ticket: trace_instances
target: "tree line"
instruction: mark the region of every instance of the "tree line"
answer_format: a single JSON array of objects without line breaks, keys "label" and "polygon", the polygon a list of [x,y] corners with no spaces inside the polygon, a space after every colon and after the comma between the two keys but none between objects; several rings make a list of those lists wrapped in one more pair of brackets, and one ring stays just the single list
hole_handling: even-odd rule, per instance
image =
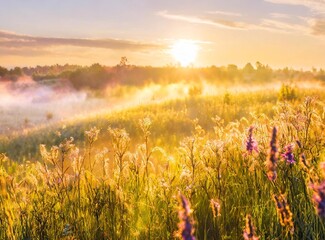
[{"label": "tree line", "polygon": [[97,63],[90,66],[69,65],[69,64],[64,65],[40,66],[8,69],[0,66],[0,81],[7,80],[15,81],[22,76],[30,76],[36,81],[41,81],[51,79],[68,79],[76,89],[100,89],[108,85],[125,85],[142,86],[154,82],[154,83],[165,84],[185,81],[188,82],[195,82],[203,80],[213,83],[228,83],[232,84],[239,83],[259,83],[267,82],[273,79],[282,80],[304,80],[317,79],[325,81],[325,71],[322,69],[313,69],[309,71],[296,70],[287,68],[279,69],[273,69],[267,65],[258,62],[254,65],[247,63],[242,69],[232,63],[227,66],[212,66],[201,68],[183,68],[179,66],[171,65],[162,67],[142,66],[129,65],[127,58],[122,57],[120,63],[115,66],[105,66]]}]

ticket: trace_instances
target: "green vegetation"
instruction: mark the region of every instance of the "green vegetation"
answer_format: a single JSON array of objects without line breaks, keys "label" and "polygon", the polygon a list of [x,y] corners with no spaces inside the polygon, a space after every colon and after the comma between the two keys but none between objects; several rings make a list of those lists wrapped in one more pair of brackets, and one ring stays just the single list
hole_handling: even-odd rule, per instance
[{"label": "green vegetation", "polygon": [[[311,71],[299,71],[287,68],[281,69],[273,69],[257,61],[255,66],[248,62],[242,69],[232,63],[227,66],[213,66],[201,68],[184,68],[177,66],[154,67],[148,66],[137,66],[129,64],[126,57],[122,57],[120,63],[115,66],[104,66],[97,63],[90,66],[66,65],[39,66],[8,69],[0,66],[0,82],[8,79],[14,81],[18,79],[22,76],[28,76],[39,82],[46,80],[57,79],[64,79],[69,80],[76,89],[84,89],[99,90],[106,86],[126,85],[127,86],[144,86],[151,83],[160,84],[166,84],[179,82],[196,83],[205,80],[212,84],[225,84],[232,85],[245,82],[250,84],[263,83],[268,83],[273,80],[280,81],[285,81],[289,80],[295,83],[301,80],[307,81],[310,80],[319,80],[324,81],[325,77],[325,71],[322,69],[314,69]],[[196,91],[200,87],[196,86]]]},{"label": "green vegetation", "polygon": [[[158,104],[149,104],[105,114],[99,114],[81,119],[72,120],[63,124],[55,124],[49,127],[44,127],[28,130],[24,134],[18,133],[0,137],[0,152],[6,152],[8,156],[16,161],[20,162],[25,158],[39,160],[39,153],[38,148],[39,144],[54,145],[58,145],[64,138],[73,137],[79,147],[83,147],[79,143],[83,141],[84,132],[94,126],[102,130],[107,128],[108,126],[121,128],[125,128],[133,140],[132,145],[136,145],[139,139],[141,138],[138,127],[138,120],[147,117],[151,118],[154,130],[156,131],[152,131],[152,140],[156,144],[171,149],[178,146],[179,142],[185,137],[190,135],[193,128],[194,120],[197,119],[199,124],[210,133],[213,131],[214,123],[212,118],[217,115],[221,117],[226,123],[233,121],[239,120],[243,117],[250,119],[252,118],[251,113],[260,114],[264,114],[270,117],[273,116],[274,111],[273,106],[278,102],[278,93],[270,90],[267,94],[263,91],[259,91],[251,94],[243,93],[232,94],[228,93],[215,96],[194,96],[183,99],[173,100]],[[300,101],[306,94],[318,94],[307,90],[301,90],[300,95]],[[98,140],[106,144],[110,139],[104,135]]]},{"label": "green vegetation", "polygon": [[[283,86],[280,91],[260,91],[252,93],[228,93],[217,96],[192,96],[182,100],[174,100],[159,104],[146,105],[87,118],[33,130],[24,134],[14,134],[2,137],[0,145],[2,154],[0,158],[0,239],[175,239],[184,233],[184,223],[193,224],[196,239],[241,239],[246,224],[244,236],[253,238],[252,223],[255,227],[255,235],[262,239],[325,239],[324,220],[316,212],[317,201],[324,201],[320,184],[324,177],[319,164],[324,161],[325,133],[325,100],[321,90],[306,90],[295,88],[293,97],[291,88]],[[321,216],[323,205],[318,205]],[[188,209],[191,202],[192,212]]]}]

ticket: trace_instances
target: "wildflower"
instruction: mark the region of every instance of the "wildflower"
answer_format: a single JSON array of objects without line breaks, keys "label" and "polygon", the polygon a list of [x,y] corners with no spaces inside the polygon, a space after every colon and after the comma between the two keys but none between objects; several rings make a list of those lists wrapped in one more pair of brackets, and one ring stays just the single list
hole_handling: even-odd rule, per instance
[{"label": "wildflower", "polygon": [[278,155],[277,140],[277,128],[275,127],[273,127],[271,139],[270,143],[270,147],[268,157],[266,163],[268,170],[267,177],[268,175],[269,180],[274,181],[276,180],[277,176],[276,168],[277,166]]},{"label": "wildflower", "polygon": [[253,138],[253,131],[254,127],[252,126],[251,125],[248,131],[248,137],[246,141],[246,149],[249,154],[252,154],[253,151],[258,152],[259,152],[258,147],[257,141]]},{"label": "wildflower", "polygon": [[95,127],[92,127],[89,131],[85,131],[85,136],[87,137],[88,141],[88,142],[92,144],[94,142],[98,139],[98,136],[100,132],[100,130]]},{"label": "wildflower", "polygon": [[[323,180],[323,182],[317,185],[318,184],[312,184],[311,187],[314,191],[313,198],[314,204],[315,202],[317,212],[319,216],[324,217],[325,217],[325,180]],[[323,167],[325,166],[320,166]]]},{"label": "wildflower", "polygon": [[274,199],[276,204],[277,210],[280,220],[280,224],[288,229],[292,235],[294,232],[294,227],[292,219],[292,212],[291,212],[288,204],[284,195],[279,195],[281,196],[274,195]]},{"label": "wildflower", "polygon": [[218,200],[211,199],[210,202],[210,204],[214,218],[218,217],[216,216],[221,216],[220,210],[221,206]]},{"label": "wildflower", "polygon": [[80,177],[79,176],[83,170],[83,157],[79,155],[79,147],[78,149],[77,147],[73,149],[70,154],[71,164],[72,169],[75,174],[76,177]]},{"label": "wildflower", "polygon": [[59,144],[59,148],[62,154],[66,154],[67,153],[73,148],[74,148],[75,145],[73,144],[74,138],[72,137],[69,138],[71,139],[65,139]]},{"label": "wildflower", "polygon": [[149,117],[145,117],[145,118],[139,120],[139,122],[140,128],[146,137],[148,137],[151,133],[150,134],[150,129],[152,125],[152,122],[150,118]]},{"label": "wildflower", "polygon": [[178,225],[179,229],[177,233],[177,236],[181,237],[184,240],[195,240],[195,238],[193,235],[194,231],[193,222],[191,215],[192,210],[190,209],[190,205],[188,201],[185,197],[184,195],[180,194],[180,200],[181,206],[179,212],[179,216],[180,222]]},{"label": "wildflower", "polygon": [[294,144],[290,144],[284,147],[285,151],[283,154],[280,155],[288,162],[286,163],[293,164],[296,162],[294,158],[293,152]]},{"label": "wildflower", "polygon": [[255,236],[255,229],[252,222],[251,215],[248,214],[246,217],[246,226],[243,233],[243,236],[245,240],[258,240],[259,238]]}]

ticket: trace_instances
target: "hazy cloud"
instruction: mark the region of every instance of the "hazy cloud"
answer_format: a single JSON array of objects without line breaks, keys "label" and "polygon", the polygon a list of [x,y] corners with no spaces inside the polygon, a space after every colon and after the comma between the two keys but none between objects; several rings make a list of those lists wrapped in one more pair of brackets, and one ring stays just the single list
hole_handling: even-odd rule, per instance
[{"label": "hazy cloud", "polygon": [[[325,19],[318,19],[304,18],[281,13],[270,13],[270,18],[262,18],[259,22],[255,23],[249,23],[219,19],[216,20],[210,17],[201,17],[188,15],[174,14],[170,13],[167,11],[162,11],[157,13],[160,16],[168,19],[181,21],[196,24],[201,24],[208,25],[221,28],[243,30],[243,29],[252,30],[263,30],[272,32],[285,33],[293,33],[305,35],[312,35],[316,36],[325,35]],[[273,1],[278,3],[287,2],[295,2],[300,0],[266,0],[269,1]],[[221,12],[229,16],[233,13]]]},{"label": "hazy cloud", "polygon": [[291,15],[280,13],[270,13],[270,15],[272,18],[279,19],[291,19],[292,17]]},{"label": "hazy cloud", "polygon": [[244,29],[248,27],[248,25],[242,22],[231,21],[222,19],[216,19],[205,17],[191,16],[189,15],[173,14],[166,11],[161,11],[157,13],[160,16],[168,19],[181,21],[196,24],[200,24],[209,25],[222,28],[233,29]]},{"label": "hazy cloud", "polygon": [[317,20],[313,20],[312,27],[312,34],[317,35],[325,35],[325,19],[315,19]]},{"label": "hazy cloud", "polygon": [[272,18],[274,19],[262,19],[260,23],[257,27],[257,29],[260,29],[272,31],[287,33],[296,33],[306,35],[320,36],[325,35],[325,19],[302,18],[300,19],[304,22],[301,24],[290,23],[285,21],[281,21],[280,19],[276,19]]},{"label": "hazy cloud", "polygon": [[94,39],[72,38],[67,38],[45,37],[38,37],[26,35],[18,34],[10,32],[0,30],[0,44],[2,48],[15,48],[38,47],[36,48],[42,47],[65,46],[88,47],[93,48],[116,49],[123,49],[138,50],[154,48],[160,48],[159,44],[144,43],[125,40],[111,39]]},{"label": "hazy cloud", "polygon": [[318,13],[325,14],[325,0],[266,0],[264,1],[269,2],[277,4],[282,4],[295,5],[299,5],[304,6],[312,10],[313,12]]},{"label": "hazy cloud", "polygon": [[27,47],[19,48],[12,48],[4,47],[0,46],[0,55],[4,55],[4,56],[8,55],[17,56],[31,57],[36,56],[43,56],[51,54],[51,52],[44,49],[36,48],[25,48]]},{"label": "hazy cloud", "polygon": [[164,11],[157,14],[161,16],[169,19],[182,21],[191,23],[200,24],[204,24],[218,27],[234,29],[264,30],[274,32],[290,33],[294,33],[309,34],[310,32],[310,26],[306,23],[305,25],[284,21],[290,19],[290,15],[272,13],[269,15],[273,18],[267,19],[262,19],[257,23],[248,23],[232,21],[224,20],[223,19],[215,20],[211,18],[193,16],[167,13],[169,12]]},{"label": "hazy cloud", "polygon": [[[312,18],[304,17],[300,17],[300,19],[304,21],[305,25],[303,26],[291,26],[298,30],[300,29],[304,31],[305,33],[317,36],[325,35],[325,0],[266,0],[264,1],[280,4],[299,5],[304,6],[308,8],[316,14],[317,15]],[[280,19],[281,15],[275,14],[275,16],[273,12],[273,17],[275,18],[279,17]]]},{"label": "hazy cloud", "polygon": [[241,15],[243,14],[239,13],[224,11],[208,11],[208,13],[213,14],[228,16],[238,17],[243,16]]},{"label": "hazy cloud", "polygon": [[260,28],[263,29],[267,30],[284,32],[288,33],[292,33],[294,32],[304,34],[308,33],[310,28],[307,26],[302,25],[300,24],[296,24],[278,20],[272,19],[262,19],[260,24],[259,25]]}]

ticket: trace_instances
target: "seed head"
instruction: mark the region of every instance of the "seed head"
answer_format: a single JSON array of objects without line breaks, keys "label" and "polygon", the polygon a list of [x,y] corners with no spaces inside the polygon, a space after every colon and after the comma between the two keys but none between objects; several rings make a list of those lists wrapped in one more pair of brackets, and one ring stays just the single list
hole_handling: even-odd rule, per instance
[{"label": "seed head", "polygon": [[255,227],[254,227],[252,222],[251,215],[248,214],[246,217],[246,226],[243,233],[243,236],[245,240],[257,240],[260,239],[256,236],[255,235]]},{"label": "seed head", "polygon": [[275,181],[277,177],[276,167],[277,168],[278,155],[277,138],[277,128],[275,127],[273,127],[270,144],[269,154],[268,155],[266,163],[267,169],[267,175],[270,181]]},{"label": "seed head", "polygon": [[283,226],[292,234],[294,233],[294,226],[292,218],[292,213],[290,210],[290,208],[284,195],[278,195],[280,196],[274,195],[274,200],[276,204],[276,206],[280,221],[280,224]]}]

